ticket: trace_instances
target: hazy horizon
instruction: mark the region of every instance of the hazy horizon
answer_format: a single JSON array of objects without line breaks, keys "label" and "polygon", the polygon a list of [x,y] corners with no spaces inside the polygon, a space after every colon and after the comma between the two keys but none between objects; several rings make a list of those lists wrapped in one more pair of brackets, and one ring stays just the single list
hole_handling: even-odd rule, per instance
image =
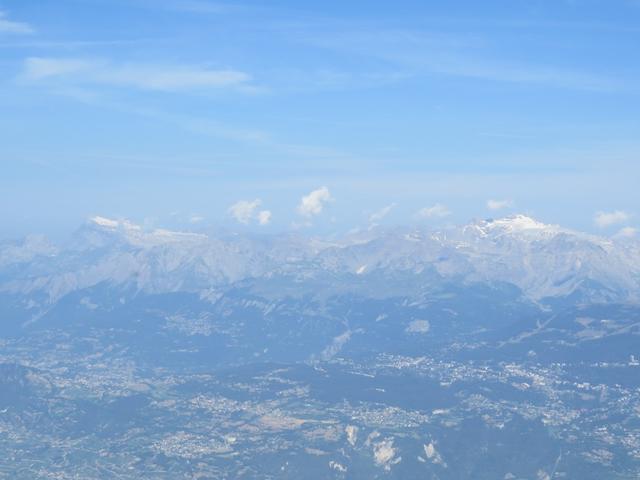
[{"label": "hazy horizon", "polygon": [[217,221],[207,220],[199,216],[183,217],[177,214],[170,215],[166,218],[144,218],[139,220],[125,217],[108,217],[101,215],[92,215],[66,230],[60,229],[51,235],[35,229],[23,235],[2,237],[0,241],[21,241],[29,237],[42,235],[54,244],[62,244],[71,239],[84,228],[93,226],[122,233],[131,232],[150,234],[156,232],[215,235],[222,234],[274,237],[290,235],[309,237],[344,239],[363,235],[372,237],[389,232],[405,231],[445,232],[471,225],[494,224],[513,224],[516,228],[544,228],[589,235],[606,239],[635,241],[638,237],[638,231],[635,227],[619,225],[630,223],[628,218],[623,218],[623,212],[599,212],[594,218],[592,230],[583,230],[556,223],[545,222],[544,219],[515,211],[514,213],[498,212],[483,216],[476,216],[460,222],[455,222],[436,215],[436,222],[425,221],[425,215],[415,214],[395,222],[388,221],[387,216],[397,205],[389,205],[363,219],[349,228],[329,224],[325,229],[313,228],[313,224],[296,223],[280,228],[265,228],[260,223],[260,210],[249,208],[240,222],[234,215],[232,210],[226,212],[226,216]]}]

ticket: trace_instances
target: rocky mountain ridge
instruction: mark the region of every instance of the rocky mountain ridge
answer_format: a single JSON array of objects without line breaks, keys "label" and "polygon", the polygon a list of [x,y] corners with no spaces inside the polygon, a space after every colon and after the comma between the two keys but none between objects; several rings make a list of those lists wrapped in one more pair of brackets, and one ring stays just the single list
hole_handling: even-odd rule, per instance
[{"label": "rocky mountain ridge", "polygon": [[355,278],[362,280],[393,282],[395,277],[416,275],[416,281],[427,273],[436,281],[458,282],[462,284],[485,283],[506,283],[517,286],[529,300],[570,296],[579,293],[585,302],[637,302],[640,298],[640,244],[637,240],[604,238],[542,223],[523,214],[504,218],[475,221],[466,225],[434,231],[417,229],[379,229],[360,235],[348,235],[339,239],[322,239],[290,234],[263,236],[244,234],[208,234],[170,231],[162,229],[146,230],[132,222],[95,217],[78,229],[67,244],[55,246],[42,237],[28,237],[21,242],[0,244],[0,293],[40,298],[41,302],[52,304],[72,292],[102,284],[120,286],[147,293],[204,292],[246,280],[288,277],[299,283],[319,278]]}]

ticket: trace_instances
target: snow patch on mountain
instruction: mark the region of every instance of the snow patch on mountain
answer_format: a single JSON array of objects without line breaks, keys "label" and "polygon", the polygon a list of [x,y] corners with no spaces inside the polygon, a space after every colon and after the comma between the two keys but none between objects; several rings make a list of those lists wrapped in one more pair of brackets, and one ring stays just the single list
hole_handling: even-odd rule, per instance
[{"label": "snow patch on mountain", "polygon": [[119,224],[119,222],[115,220],[110,219],[100,216],[95,216],[90,219],[90,221],[100,226],[113,229],[118,228]]}]

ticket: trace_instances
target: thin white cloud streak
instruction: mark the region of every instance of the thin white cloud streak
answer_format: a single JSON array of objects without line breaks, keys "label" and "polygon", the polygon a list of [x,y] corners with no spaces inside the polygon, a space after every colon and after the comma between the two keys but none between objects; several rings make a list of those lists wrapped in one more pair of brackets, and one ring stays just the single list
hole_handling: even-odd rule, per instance
[{"label": "thin white cloud streak", "polygon": [[25,40],[6,42],[0,43],[0,48],[29,48],[52,49],[78,49],[91,47],[110,46],[128,46],[153,43],[163,40],[158,38],[144,38],[128,40],[67,40],[63,41],[41,40],[34,39],[30,40]]},{"label": "thin white cloud streak", "polygon": [[30,25],[26,23],[8,20],[5,12],[0,9],[0,34],[31,34],[35,32],[34,28]]},{"label": "thin white cloud streak", "polygon": [[307,195],[302,197],[299,205],[297,209],[298,213],[303,216],[309,218],[313,216],[319,215],[322,211],[326,203],[332,200],[331,194],[326,186],[323,186],[311,192]]},{"label": "thin white cloud streak", "polygon": [[175,114],[152,108],[138,106],[110,99],[103,94],[92,90],[81,88],[53,88],[48,91],[53,94],[65,97],[93,107],[107,109],[127,114],[134,115],[169,124],[174,125],[182,130],[210,137],[220,138],[244,143],[266,145],[272,140],[268,132],[258,129],[243,128],[227,125],[214,119],[195,116]]},{"label": "thin white cloud streak", "polygon": [[478,48],[484,46],[481,39],[460,35],[427,34],[410,30],[362,31],[334,31],[327,31],[320,35],[302,35],[303,39],[313,45],[348,53],[381,59],[404,69],[409,69],[414,72],[430,73],[503,82],[536,85],[557,88],[607,92],[625,89],[625,85],[618,79],[589,72],[572,70],[557,66],[539,65],[532,63],[519,63],[493,58],[491,52],[478,53]]},{"label": "thin white cloud streak", "polygon": [[[83,87],[65,87],[61,88],[49,86],[48,92],[97,108],[101,108],[146,118],[160,122],[173,125],[181,130],[209,137],[218,138],[251,145],[256,145],[263,149],[267,149],[290,157],[322,160],[325,165],[331,165],[331,168],[342,172],[345,165],[355,162],[364,167],[367,159],[357,156],[331,148],[314,145],[305,145],[288,143],[277,140],[267,131],[257,128],[244,128],[233,125],[228,125],[215,119],[189,115],[175,114],[153,108],[137,106],[110,98],[106,93]],[[175,166],[172,170],[181,170]]]},{"label": "thin white cloud streak", "polygon": [[202,14],[223,14],[243,12],[250,10],[247,6],[234,5],[229,3],[204,1],[200,0],[182,0],[178,1],[162,2],[153,1],[153,7],[157,6],[166,10],[176,11],[189,13]]},{"label": "thin white cloud streak", "polygon": [[498,61],[483,61],[467,58],[445,60],[440,63],[431,65],[431,69],[437,73],[465,77],[505,82],[538,85],[560,88],[565,88],[592,91],[601,91],[605,92],[618,90],[622,87],[619,82],[615,80],[588,73],[572,71],[557,67],[553,67],[521,64],[510,64]]},{"label": "thin white cloud streak", "polygon": [[63,80],[75,84],[94,84],[136,88],[146,90],[171,91],[249,87],[250,76],[246,73],[230,69],[214,70],[198,66],[186,65],[122,64],[116,64],[103,60],[92,60],[73,58],[58,58],[30,57],[25,60],[22,78],[29,81]]},{"label": "thin white cloud streak", "polygon": [[369,223],[374,224],[380,221],[384,218],[396,207],[396,203],[392,203],[388,205],[375,212],[369,216]]},{"label": "thin white cloud streak", "polygon": [[627,222],[632,216],[628,213],[620,210],[609,212],[605,212],[601,211],[596,213],[594,217],[594,224],[600,228],[605,228],[610,226],[619,224]]},{"label": "thin white cloud streak", "polygon": [[340,91],[348,89],[377,88],[399,83],[415,76],[404,72],[378,70],[374,71],[360,72],[323,68],[319,69],[304,69],[287,67],[275,69],[270,72],[270,76],[273,91],[292,93],[309,93],[327,91]]},{"label": "thin white cloud streak", "polygon": [[495,211],[511,207],[514,203],[510,200],[503,200],[489,199],[486,204],[488,209]]},{"label": "thin white cloud streak", "polygon": [[452,212],[444,205],[437,202],[435,205],[428,207],[423,208],[417,212],[417,216],[423,218],[443,218],[447,216],[451,215]]}]

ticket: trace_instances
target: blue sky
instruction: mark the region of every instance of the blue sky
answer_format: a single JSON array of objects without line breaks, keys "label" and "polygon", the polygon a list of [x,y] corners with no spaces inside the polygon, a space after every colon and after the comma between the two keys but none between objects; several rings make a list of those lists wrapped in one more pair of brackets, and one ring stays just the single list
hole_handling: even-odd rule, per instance
[{"label": "blue sky", "polygon": [[303,228],[312,231],[343,231],[376,223],[438,225],[519,212],[530,214],[542,220],[609,235],[639,225],[640,133],[640,0],[379,1],[267,2],[219,2],[199,0],[0,0],[0,195],[1,237],[41,232],[57,235],[70,231],[89,216],[127,217],[145,224],[197,229],[214,224],[269,232]]}]

